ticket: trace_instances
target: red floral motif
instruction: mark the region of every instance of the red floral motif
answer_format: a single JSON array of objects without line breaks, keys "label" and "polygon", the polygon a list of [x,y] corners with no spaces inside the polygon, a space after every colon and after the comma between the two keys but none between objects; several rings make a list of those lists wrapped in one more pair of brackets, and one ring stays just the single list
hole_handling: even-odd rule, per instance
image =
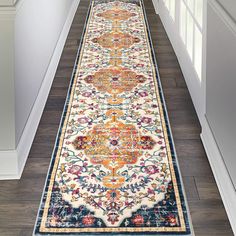
[{"label": "red floral motif", "polygon": [[83,217],[82,222],[84,225],[89,226],[93,225],[95,221],[95,218],[91,215],[87,215]]},{"label": "red floral motif", "polygon": [[77,148],[75,149],[82,150],[86,149],[88,144],[87,139],[87,137],[85,136],[79,136],[74,140],[73,145]]},{"label": "red floral motif", "polygon": [[142,215],[139,214],[135,216],[132,220],[133,224],[137,225],[135,226],[140,226],[144,224],[144,219]]},{"label": "red floral motif", "polygon": [[77,175],[81,174],[82,167],[78,165],[73,165],[73,166],[69,168],[68,173],[75,175]]},{"label": "red floral motif", "polygon": [[175,215],[173,214],[169,214],[171,215],[168,215],[167,219],[171,226],[175,226],[178,225],[178,221]]},{"label": "red floral motif", "polygon": [[151,175],[159,172],[158,168],[156,168],[158,167],[154,165],[150,165],[146,167],[145,170],[146,173]]},{"label": "red floral motif", "polygon": [[78,121],[80,124],[84,124],[88,123],[89,119],[86,117],[80,117],[82,118],[78,118]]},{"label": "red floral motif", "polygon": [[148,95],[149,94],[145,91],[142,91],[138,93],[140,96],[141,97],[147,97]]},{"label": "red floral motif", "polygon": [[144,123],[148,124],[152,122],[152,119],[148,117],[143,117],[141,120],[142,123]]},{"label": "red floral motif", "polygon": [[141,143],[142,149],[146,150],[150,150],[153,149],[153,148],[156,143],[150,136],[142,136],[141,139]]},{"label": "red floral motif", "polygon": [[119,215],[116,213],[112,213],[114,212],[108,214],[108,221],[111,222],[112,225],[119,221]]}]

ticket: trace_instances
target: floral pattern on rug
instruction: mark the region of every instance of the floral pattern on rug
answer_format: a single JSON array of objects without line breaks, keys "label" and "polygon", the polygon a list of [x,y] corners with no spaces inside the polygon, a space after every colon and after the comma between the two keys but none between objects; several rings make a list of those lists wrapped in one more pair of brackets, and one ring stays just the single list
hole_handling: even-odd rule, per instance
[{"label": "floral pattern on rug", "polygon": [[131,232],[185,234],[190,234],[187,213],[172,145],[161,94],[156,79],[155,63],[147,32],[143,6],[141,1],[118,1],[111,0],[101,1],[97,0],[92,2],[83,43],[80,52],[76,73],[72,82],[63,120],[49,174],[35,232],[39,235],[89,233],[124,233]]}]

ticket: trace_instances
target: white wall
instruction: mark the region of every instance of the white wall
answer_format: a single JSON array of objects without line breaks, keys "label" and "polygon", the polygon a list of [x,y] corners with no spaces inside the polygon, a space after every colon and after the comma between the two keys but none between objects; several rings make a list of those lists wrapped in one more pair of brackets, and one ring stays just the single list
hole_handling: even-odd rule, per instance
[{"label": "white wall", "polygon": [[16,145],[18,144],[24,128],[41,86],[43,80],[47,71],[48,66],[52,56],[64,24],[73,1],[74,0],[65,0],[61,1],[55,0],[42,0],[38,1],[24,0],[21,6],[16,13],[15,24],[15,101],[16,111],[15,115],[16,125]]},{"label": "white wall", "polygon": [[207,14],[207,35],[206,86],[206,109],[205,122],[202,123],[202,138],[217,183],[234,232],[236,233],[236,160],[235,156],[236,148],[235,142],[236,138],[236,127],[235,123],[236,119],[236,39],[236,22],[232,19],[233,15],[229,14],[230,9],[226,10],[229,6],[233,9],[236,9],[236,3],[234,0],[230,1],[220,2],[224,5],[219,5],[217,1],[209,0]]},{"label": "white wall", "polygon": [[[208,29],[207,36],[208,40],[207,47],[207,66],[206,95],[206,116],[223,157],[224,160],[231,177],[233,183],[236,189],[236,156],[235,158],[236,148],[235,142],[236,140],[236,108],[236,23],[234,28],[231,29],[221,18],[217,13],[212,6],[208,6]],[[236,0],[231,7],[236,9]]]},{"label": "white wall", "polygon": [[218,1],[221,5],[234,20],[236,20],[236,4],[235,0],[217,0],[217,3]]},{"label": "white wall", "polygon": [[[15,134],[14,103],[14,63],[13,65],[14,58],[13,41],[14,29],[13,25],[14,21],[14,13],[5,10],[5,7],[4,10],[0,10],[0,71],[0,149],[4,150],[13,149],[15,148],[15,138],[14,134]],[[8,15],[6,18],[6,13]]]},{"label": "white wall", "polygon": [[159,12],[160,17],[169,37],[175,51],[188,86],[196,110],[198,115],[199,119],[203,119],[205,111],[204,95],[205,97],[204,88],[204,82],[205,78],[204,69],[204,48],[205,40],[204,35],[205,27],[203,19],[205,18],[206,1],[200,0],[195,1],[183,0],[152,0],[154,1]]},{"label": "white wall", "polygon": [[235,143],[236,137],[236,74],[236,0],[230,0],[153,0],[160,17],[169,37],[177,56],[187,84],[202,127],[202,132],[201,137],[220,192],[233,229],[236,235],[236,193],[235,189],[236,185],[236,157],[235,159],[236,147]]},{"label": "white wall", "polygon": [[0,0],[0,86],[0,179],[7,179],[20,178],[22,172],[43,111],[63,48],[75,13],[79,4],[79,0],[43,0],[39,1],[23,0]]},{"label": "white wall", "polygon": [[15,4],[17,4],[15,3],[19,0],[0,0],[0,6],[13,6]]}]

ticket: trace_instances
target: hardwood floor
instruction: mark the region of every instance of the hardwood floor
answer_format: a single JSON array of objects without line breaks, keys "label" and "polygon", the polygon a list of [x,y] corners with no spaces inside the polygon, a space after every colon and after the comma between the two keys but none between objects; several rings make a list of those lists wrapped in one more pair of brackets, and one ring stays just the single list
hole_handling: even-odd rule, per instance
[{"label": "hardwood floor", "polygon": [[[155,13],[151,0],[144,0],[160,73],[176,148],[185,187],[188,202],[191,213],[194,228],[196,236],[211,236],[215,235],[228,236],[233,234],[210,167],[199,136],[201,128],[175,54],[159,18]],[[89,2],[88,0],[81,0],[80,5],[73,22],[61,59],[47,103],[21,180],[4,181],[0,181],[0,236],[27,236],[32,235],[33,228],[50,160],[51,155],[63,108],[71,74],[74,63]]]}]

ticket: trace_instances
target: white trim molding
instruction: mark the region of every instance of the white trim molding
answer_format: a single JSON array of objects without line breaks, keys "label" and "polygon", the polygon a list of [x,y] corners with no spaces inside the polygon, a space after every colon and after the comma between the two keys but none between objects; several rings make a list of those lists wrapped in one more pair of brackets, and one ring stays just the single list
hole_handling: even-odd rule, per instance
[{"label": "white trim molding", "polygon": [[213,172],[214,176],[224,204],[232,228],[235,234],[236,234],[236,192],[224,162],[221,154],[214,137],[206,117],[205,118],[205,122],[202,122],[202,129],[201,138],[207,154],[209,162]]},{"label": "white trim molding", "polygon": [[0,180],[11,179],[18,179],[20,178],[19,174],[18,165],[18,158],[17,151],[15,150],[10,150],[6,151],[0,151],[0,158],[1,162],[0,169]]},{"label": "white trim molding", "polygon": [[32,144],[45,106],[50,90],[56,71],[59,62],[66,40],[68,34],[75,14],[79,4],[80,0],[74,0],[69,12],[58,41],[54,51],[46,73],[44,78],[39,92],[28,119],[17,147],[15,150],[0,151],[0,158],[1,162],[0,169],[0,179],[20,179]]},{"label": "white trim molding", "polygon": [[159,14],[159,0],[152,0],[156,14]]}]

